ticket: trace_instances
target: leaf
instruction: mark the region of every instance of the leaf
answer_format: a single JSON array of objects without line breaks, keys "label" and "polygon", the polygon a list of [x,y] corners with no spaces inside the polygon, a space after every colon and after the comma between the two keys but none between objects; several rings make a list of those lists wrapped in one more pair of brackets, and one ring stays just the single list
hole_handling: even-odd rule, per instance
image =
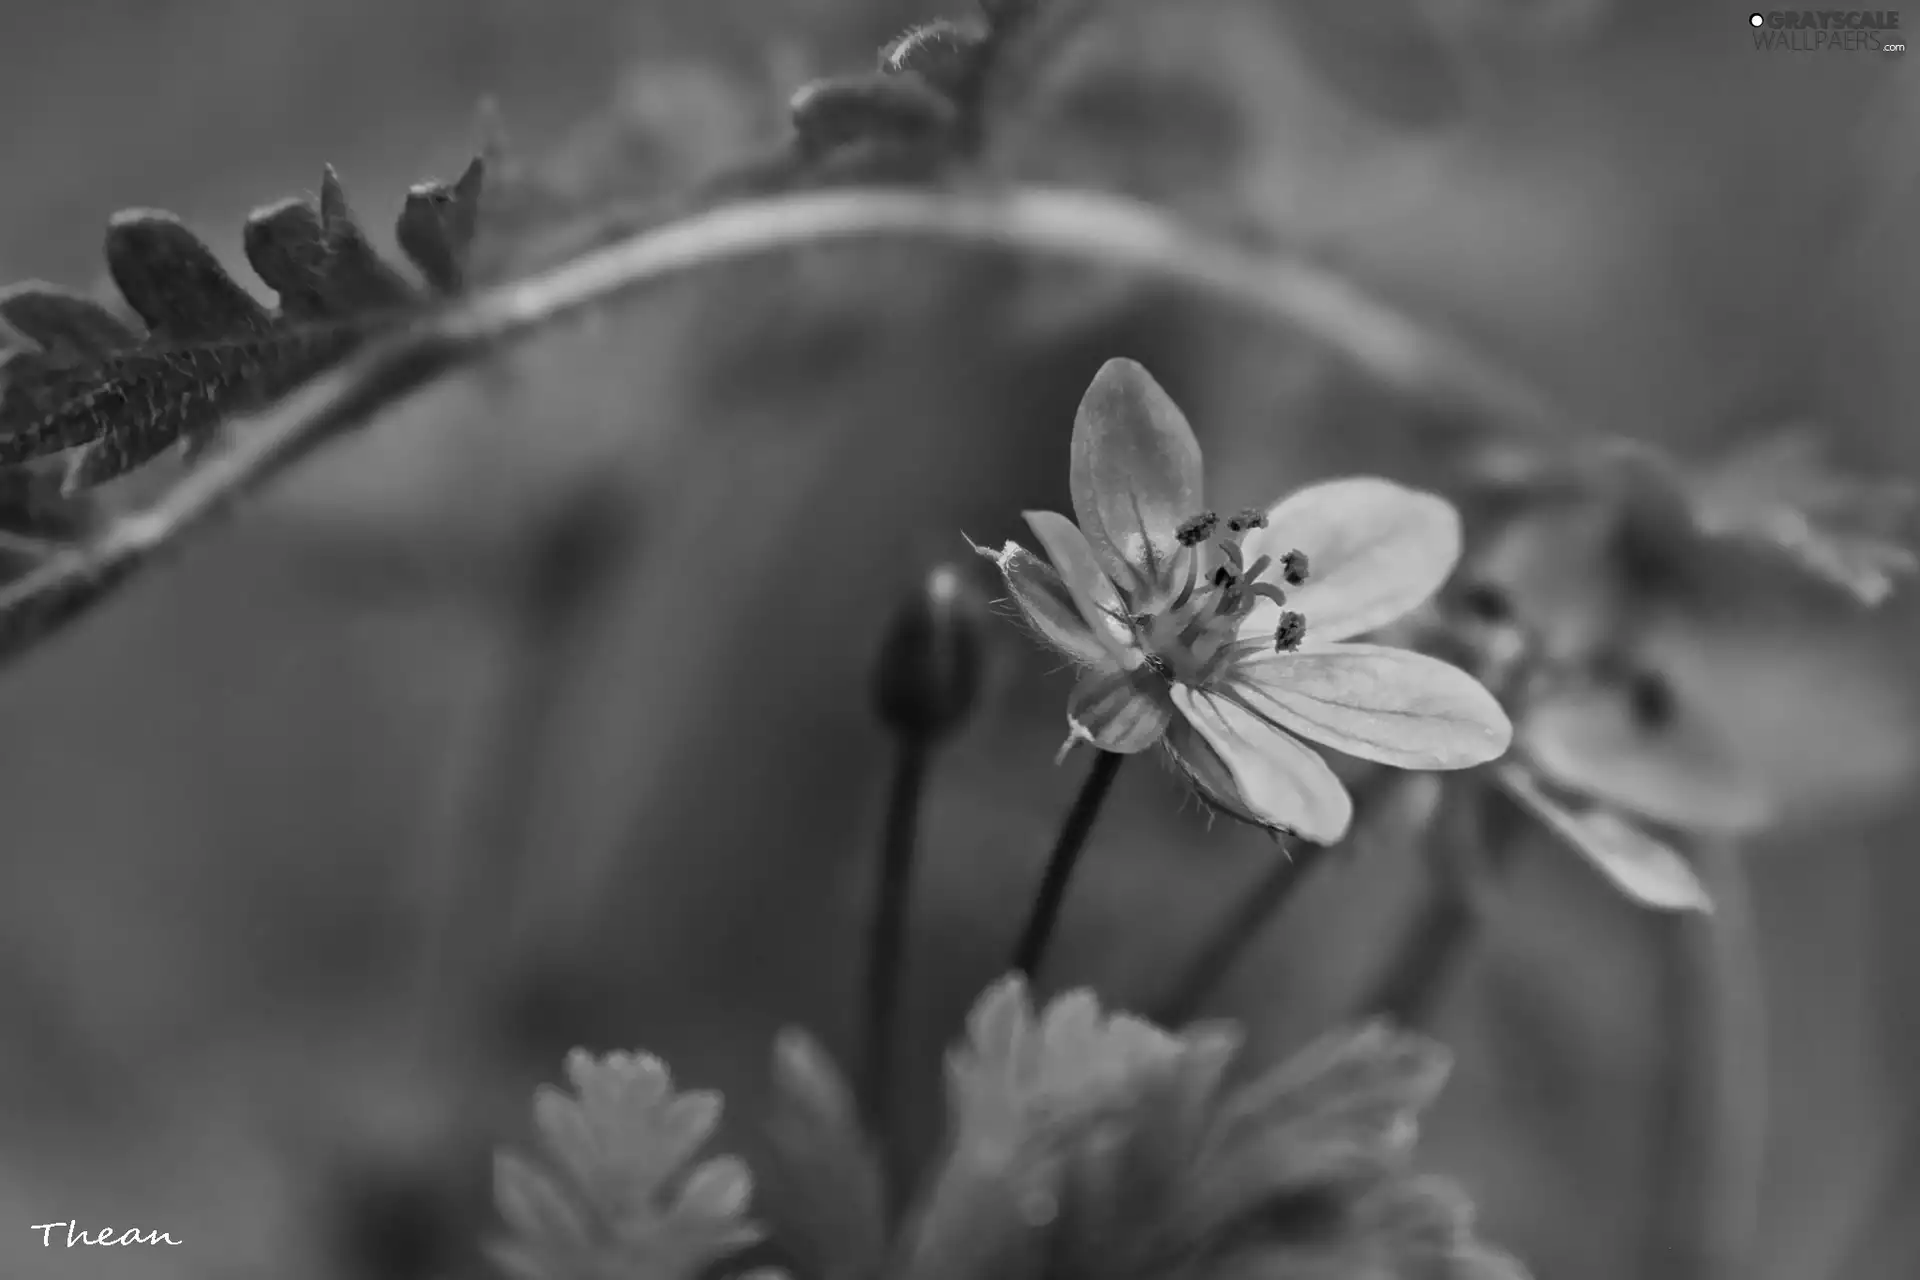
[{"label": "leaf", "polygon": [[1688,862],[1677,851],[1606,807],[1571,808],[1550,796],[1533,774],[1517,764],[1502,764],[1495,773],[1504,790],[1605,876],[1616,888],[1641,905],[1665,911],[1711,911],[1711,898]]},{"label": "leaf", "polygon": [[1377,1025],[1330,1034],[1247,1084],[1225,1087],[1241,1036],[1229,1025],[1201,1025],[1176,1036],[1134,1019],[1103,1014],[1086,992],[1062,995],[1035,1018],[1018,983],[1007,981],[982,997],[952,1063],[956,1084],[952,1144],[904,1254],[907,1280],[1046,1277],[1050,1280],[1158,1280],[1170,1276],[1317,1280],[1362,1275],[1381,1280],[1518,1280],[1524,1272],[1476,1239],[1470,1205],[1453,1183],[1414,1175],[1410,1159],[1419,1115],[1439,1092],[1451,1059],[1432,1041]]},{"label": "leaf", "polygon": [[[34,281],[0,292],[0,317],[32,346],[0,365],[0,466],[16,466],[67,452],[66,492],[84,491],[131,472],[182,440],[196,452],[225,415],[275,399],[418,310],[430,299],[375,253],[350,209],[332,168],[325,171],[317,200],[289,200],[263,207],[249,217],[242,240],[249,264],[280,299],[277,311],[264,307],[226,271],[212,251],[173,215],[157,210],[126,210],[110,219],[105,245],[109,274],[146,331],[138,334],[95,302]],[[475,233],[483,166],[477,159],[455,185],[427,183],[412,190],[400,218],[399,239],[436,294],[452,294],[464,285],[463,263]]]},{"label": "leaf", "polygon": [[1285,1200],[1320,1189],[1364,1186],[1405,1169],[1417,1134],[1417,1117],[1437,1096],[1450,1069],[1451,1058],[1438,1043],[1377,1024],[1323,1037],[1223,1100],[1197,1159],[1196,1175],[1186,1190],[1187,1212],[1212,1232],[1258,1210],[1263,1201]]},{"label": "leaf", "polygon": [[628,1276],[693,1280],[707,1267],[758,1241],[760,1232],[745,1216],[752,1182],[743,1164],[732,1157],[699,1156],[718,1124],[722,1102],[713,1092],[676,1092],[664,1063],[648,1054],[614,1053],[600,1057],[575,1049],[565,1064],[572,1092],[543,1085],[535,1100],[535,1125],[554,1169],[548,1172],[519,1157],[503,1153],[496,1165],[496,1202],[510,1235],[490,1250],[499,1266],[520,1280],[608,1280]]},{"label": "leaf", "polygon": [[1141,1019],[1104,1013],[1092,993],[1078,990],[1058,997],[1036,1016],[1023,981],[1010,975],[986,990],[969,1016],[967,1039],[948,1055],[949,1144],[900,1244],[900,1273],[915,1280],[1013,1280],[1042,1274],[1047,1258],[1047,1233],[1058,1219],[1070,1150],[1103,1118],[1121,1114],[1153,1068],[1175,1060],[1181,1041]]},{"label": "leaf", "polygon": [[1711,463],[1687,470],[1685,487],[1697,526],[1711,536],[1742,539],[1770,546],[1790,557],[1806,571],[1845,590],[1866,606],[1878,605],[1890,595],[1899,579],[1920,569],[1920,558],[1898,539],[1911,518],[1920,490],[1907,480],[1848,475],[1831,468],[1822,457],[1821,441],[1812,429],[1798,426],[1773,432]]},{"label": "leaf", "polygon": [[772,1108],[767,1124],[773,1159],[766,1180],[778,1189],[772,1198],[781,1243],[796,1253],[814,1280],[866,1280],[881,1273],[887,1242],[884,1176],[874,1145],[862,1129],[851,1092],[825,1050],[804,1032],[789,1028],[775,1041]]}]

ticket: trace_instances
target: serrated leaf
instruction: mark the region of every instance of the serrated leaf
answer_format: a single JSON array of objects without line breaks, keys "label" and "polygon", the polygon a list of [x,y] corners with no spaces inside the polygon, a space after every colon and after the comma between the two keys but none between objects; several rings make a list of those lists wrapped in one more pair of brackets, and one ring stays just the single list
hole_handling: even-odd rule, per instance
[{"label": "serrated leaf", "polygon": [[1847,591],[1869,607],[1890,596],[1898,580],[1920,569],[1920,558],[1899,540],[1920,498],[1920,490],[1907,480],[1846,475],[1828,466],[1820,442],[1812,428],[1796,427],[1772,433],[1712,464],[1689,470],[1686,486],[1695,522],[1708,535],[1754,540],[1784,552],[1808,572]]},{"label": "serrated leaf", "polygon": [[519,1280],[610,1280],[627,1275],[692,1280],[705,1268],[758,1241],[760,1232],[746,1217],[752,1182],[744,1164],[732,1157],[700,1158],[700,1151],[718,1124],[721,1103],[716,1093],[675,1091],[666,1065],[650,1054],[614,1053],[599,1057],[578,1049],[565,1062],[571,1092],[544,1085],[535,1098],[535,1123],[543,1144],[564,1177],[552,1176],[517,1156],[502,1154],[496,1164],[496,1202],[511,1235],[491,1250],[496,1262]]},{"label": "serrated leaf", "polygon": [[878,1275],[886,1257],[887,1231],[884,1174],[874,1145],[862,1128],[851,1092],[824,1048],[802,1031],[792,1028],[780,1034],[774,1047],[773,1096],[767,1127],[773,1160],[766,1172],[777,1193],[772,1198],[781,1241],[805,1263],[808,1274],[818,1280],[860,1280]]},{"label": "serrated leaf", "polygon": [[1605,807],[1576,808],[1554,799],[1525,768],[1507,763],[1495,772],[1505,790],[1552,832],[1582,856],[1626,896],[1646,907],[1669,911],[1709,911],[1713,908],[1707,890],[1686,859],[1670,846]]}]

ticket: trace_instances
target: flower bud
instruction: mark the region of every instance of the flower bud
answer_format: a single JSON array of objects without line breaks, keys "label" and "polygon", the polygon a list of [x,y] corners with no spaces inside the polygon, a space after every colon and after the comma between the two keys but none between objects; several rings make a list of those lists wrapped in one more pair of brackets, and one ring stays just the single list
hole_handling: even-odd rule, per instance
[{"label": "flower bud", "polygon": [[984,599],[957,567],[943,564],[930,571],[913,594],[898,607],[881,647],[874,669],[874,694],[877,713],[890,730],[933,740],[958,727],[976,702],[981,682],[986,607]]}]

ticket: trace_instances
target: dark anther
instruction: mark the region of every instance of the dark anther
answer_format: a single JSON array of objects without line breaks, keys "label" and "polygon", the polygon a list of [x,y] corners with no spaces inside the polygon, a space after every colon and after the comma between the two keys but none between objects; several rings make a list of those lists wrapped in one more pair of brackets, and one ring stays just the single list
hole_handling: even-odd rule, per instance
[{"label": "dark anther", "polygon": [[1275,651],[1280,652],[1290,652],[1298,649],[1304,639],[1306,631],[1306,620],[1303,614],[1296,611],[1285,611],[1281,616],[1275,635]]},{"label": "dark anther", "polygon": [[1299,586],[1307,581],[1309,574],[1309,563],[1307,555],[1298,549],[1286,551],[1281,560],[1282,576],[1287,585]]},{"label": "dark anther", "polygon": [[1512,602],[1505,591],[1491,583],[1480,581],[1467,585],[1460,594],[1460,607],[1469,618],[1482,623],[1493,625],[1505,624],[1513,619]]},{"label": "dark anther", "polygon": [[1236,581],[1236,575],[1230,567],[1223,565],[1216,568],[1211,579],[1214,586],[1224,588]]},{"label": "dark anther", "polygon": [[1229,531],[1236,534],[1252,529],[1266,528],[1268,524],[1268,517],[1264,512],[1250,507],[1235,514],[1228,522]]},{"label": "dark anther", "polygon": [[1219,522],[1219,516],[1212,512],[1204,512],[1183,522],[1176,530],[1176,539],[1181,546],[1191,547],[1203,543],[1211,537]]},{"label": "dark anther", "polygon": [[944,564],[932,570],[896,613],[876,660],[874,694],[880,718],[893,730],[930,740],[954,730],[973,707],[980,681],[986,612],[985,600],[956,567]]}]

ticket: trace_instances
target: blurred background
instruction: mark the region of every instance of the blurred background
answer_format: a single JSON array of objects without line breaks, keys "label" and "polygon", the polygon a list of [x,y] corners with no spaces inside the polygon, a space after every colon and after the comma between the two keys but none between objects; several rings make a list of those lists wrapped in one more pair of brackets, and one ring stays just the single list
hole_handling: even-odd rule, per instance
[{"label": "blurred background", "polygon": [[[1421,482],[1440,464],[1421,406],[1354,376],[1335,351],[1176,291],[942,249],[887,246],[714,272],[541,337],[489,368],[445,381],[315,462],[0,681],[0,1272],[25,1277],[404,1277],[469,1274],[487,1152],[572,1044],[660,1051],[685,1082],[728,1090],[731,1146],[748,1154],[772,1031],[799,1021],[842,1050],[889,745],[866,707],[867,662],[890,607],[927,563],[1015,533],[1022,506],[1064,507],[1065,436],[1080,389],[1109,356],[1143,360],[1194,418],[1225,508],[1350,468]],[[1180,11],[1116,2],[1030,89],[997,154],[1016,173],[1118,188],[1282,240],[1540,386],[1581,420],[1688,450],[1726,444],[1786,421],[1815,421],[1845,465],[1874,474],[1920,473],[1911,354],[1920,347],[1920,64],[1907,57],[1756,52],[1742,10],[1722,0],[1204,0]],[[811,75],[867,67],[881,41],[940,8],[885,0],[151,0],[0,7],[0,278],[99,286],[105,218],[130,205],[171,209],[235,262],[249,209],[315,187],[330,162],[380,244],[409,183],[456,174],[476,145],[475,103],[492,94],[517,152],[580,203],[667,191],[780,140],[787,96]],[[1749,855],[1769,1006],[1770,1123],[1757,1280],[1897,1280],[1920,1273],[1920,1036],[1911,659],[1920,617],[1908,600],[1869,617],[1782,580],[1780,596],[1686,638],[1685,660],[1759,758],[1792,820]],[[1423,1154],[1477,1196],[1487,1231],[1550,1280],[1656,1275],[1670,921],[1635,911],[1544,838],[1519,865],[1484,947],[1436,1025],[1461,1058]],[[937,1132],[937,1055],[1001,960],[1077,771],[1052,768],[1063,678],[1006,627],[986,706],[940,760],[908,981],[918,1144]],[[1170,775],[1138,767],[1121,784],[1066,919],[1055,976],[1126,1003],[1268,864],[1265,841],[1198,816]],[[1297,1045],[1338,1013],[1420,883],[1408,858],[1363,850],[1320,875],[1214,1002],[1249,1025],[1260,1056]],[[45,1250],[33,1223],[171,1231],[175,1248]]]}]

